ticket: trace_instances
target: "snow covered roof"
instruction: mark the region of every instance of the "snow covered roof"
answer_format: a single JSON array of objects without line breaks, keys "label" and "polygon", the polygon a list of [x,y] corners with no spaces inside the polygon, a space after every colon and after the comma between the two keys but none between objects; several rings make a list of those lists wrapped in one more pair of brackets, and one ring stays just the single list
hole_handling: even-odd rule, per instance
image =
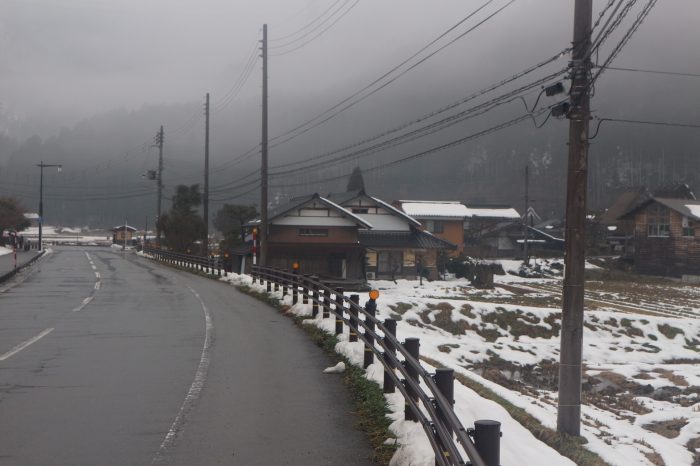
[{"label": "snow covered roof", "polygon": [[411,217],[424,218],[453,218],[458,219],[470,216],[468,210],[464,205],[457,201],[428,201],[400,200],[402,210]]},{"label": "snow covered roof", "polygon": [[700,201],[684,199],[674,199],[654,197],[637,206],[621,216],[620,218],[627,218],[635,214],[638,210],[643,209],[653,202],[657,202],[681,214],[694,220],[700,220]]},{"label": "snow covered roof", "polygon": [[27,219],[32,220],[38,220],[39,218],[39,217],[38,213],[37,213],[27,212],[29,213],[24,213],[24,217]]},{"label": "snow covered roof", "polygon": [[130,231],[136,231],[138,230],[134,227],[127,225],[119,225],[121,226],[116,226],[112,228],[112,231],[124,230],[125,228]]},{"label": "snow covered roof", "polygon": [[506,219],[517,219],[521,218],[520,214],[513,207],[507,206],[478,206],[474,205],[472,206],[464,206],[468,213],[467,213],[466,217],[478,217]]}]

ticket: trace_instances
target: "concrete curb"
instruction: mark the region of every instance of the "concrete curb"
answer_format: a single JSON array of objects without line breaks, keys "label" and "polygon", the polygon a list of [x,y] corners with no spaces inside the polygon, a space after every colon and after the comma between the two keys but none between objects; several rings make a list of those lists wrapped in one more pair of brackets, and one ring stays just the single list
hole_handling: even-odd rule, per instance
[{"label": "concrete curb", "polygon": [[3,283],[11,278],[23,269],[27,267],[33,263],[41,257],[45,256],[45,250],[38,254],[28,261],[14,269],[9,272],[5,273],[4,275],[0,275],[0,283]]}]

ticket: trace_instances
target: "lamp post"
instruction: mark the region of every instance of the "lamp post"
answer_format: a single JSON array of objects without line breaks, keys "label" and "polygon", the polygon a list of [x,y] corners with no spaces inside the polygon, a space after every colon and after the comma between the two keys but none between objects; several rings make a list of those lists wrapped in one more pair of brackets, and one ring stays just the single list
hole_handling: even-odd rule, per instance
[{"label": "lamp post", "polygon": [[44,164],[42,160],[40,163],[35,166],[40,167],[40,189],[39,212],[39,234],[38,238],[39,246],[39,251],[43,251],[42,233],[43,221],[43,168],[49,168],[56,167],[58,172],[61,172],[62,168],[62,164]]}]

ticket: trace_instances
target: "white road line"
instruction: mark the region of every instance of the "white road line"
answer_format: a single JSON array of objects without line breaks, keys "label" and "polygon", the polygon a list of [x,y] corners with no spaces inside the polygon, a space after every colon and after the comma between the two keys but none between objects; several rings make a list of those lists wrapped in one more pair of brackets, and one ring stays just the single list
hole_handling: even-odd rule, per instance
[{"label": "white road line", "polygon": [[95,282],[94,288],[95,290],[99,290],[100,288],[101,283],[102,282],[99,281]]},{"label": "white road line", "polygon": [[84,252],[86,256],[89,261],[92,261],[91,257],[87,251],[84,251]]},{"label": "white road line", "polygon": [[78,312],[85,308],[94,298],[95,297],[91,296],[86,298],[85,298],[81,304],[72,311],[74,312]]},{"label": "white road line", "polygon": [[100,277],[100,273],[99,272],[95,272],[95,276],[99,281]]},{"label": "white road line", "polygon": [[186,415],[199,397],[206,381],[210,360],[211,347],[214,328],[210,312],[200,296],[194,289],[188,286],[189,289],[200,302],[205,318],[205,338],[199,364],[193,381],[180,409],[162,443],[158,451],[152,461],[151,465],[164,464],[164,454],[174,443],[178,432],[184,423]]},{"label": "white road line", "polygon": [[14,348],[0,356],[0,361],[4,361],[23,350],[52,332],[55,328],[48,328],[37,335],[14,347]]},{"label": "white road line", "polygon": [[96,265],[95,267],[94,263],[90,262],[92,263],[90,263],[93,270],[97,270]]}]

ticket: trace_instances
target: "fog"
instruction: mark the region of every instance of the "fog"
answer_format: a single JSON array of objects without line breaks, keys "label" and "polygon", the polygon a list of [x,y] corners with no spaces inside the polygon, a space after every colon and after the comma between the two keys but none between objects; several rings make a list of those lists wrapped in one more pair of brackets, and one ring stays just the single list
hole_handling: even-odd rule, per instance
[{"label": "fog", "polygon": [[[414,0],[260,0],[256,1],[4,0],[0,24],[0,181],[1,195],[17,195],[29,207],[36,205],[37,161],[64,163],[64,173],[47,177],[47,219],[55,221],[106,225],[131,213],[140,218],[154,214],[154,196],[88,202],[97,193],[135,193],[154,188],[139,176],[155,166],[156,150],[148,146],[161,123],[166,128],[166,191],[178,183],[201,183],[204,94],[212,93],[211,153],[216,202],[255,202],[257,194],[224,189],[259,164],[255,151],[241,161],[239,156],[259,144],[261,79],[259,59],[233,101],[226,97],[258,45],[263,24],[269,24],[270,54],[270,136],[278,136],[313,118],[383,75],[485,2],[457,0],[430,2]],[[481,117],[385,151],[360,158],[349,157],[347,163],[271,180],[271,197],[342,189],[344,182],[322,180],[349,173],[356,164],[365,170],[369,189],[387,198],[423,197],[517,204],[522,202],[522,169],[527,162],[533,165],[540,206],[548,215],[559,215],[563,196],[562,174],[565,167],[567,121],[551,119],[539,130],[525,123],[394,168],[376,169],[379,165],[472,134],[523,114],[523,104],[515,101]],[[270,148],[271,167],[334,150],[401,125],[510,76],[570,46],[572,34],[574,0],[516,0],[492,18],[384,88],[325,123],[292,140]],[[602,208],[620,188],[636,184],[658,185],[698,181],[698,129],[604,123],[591,149],[591,204]],[[700,78],[608,70],[596,84],[593,106],[595,116],[700,124]],[[700,74],[699,3],[695,0],[660,1],[616,59],[612,66]],[[314,29],[307,26],[326,11],[337,9],[324,34],[288,43]],[[639,5],[602,48],[599,60],[605,59],[640,9]],[[458,30],[467,30],[509,2],[496,0]],[[563,56],[536,77],[566,66],[569,56]],[[608,1],[594,1],[594,20]],[[530,106],[538,94],[528,95]]]}]

